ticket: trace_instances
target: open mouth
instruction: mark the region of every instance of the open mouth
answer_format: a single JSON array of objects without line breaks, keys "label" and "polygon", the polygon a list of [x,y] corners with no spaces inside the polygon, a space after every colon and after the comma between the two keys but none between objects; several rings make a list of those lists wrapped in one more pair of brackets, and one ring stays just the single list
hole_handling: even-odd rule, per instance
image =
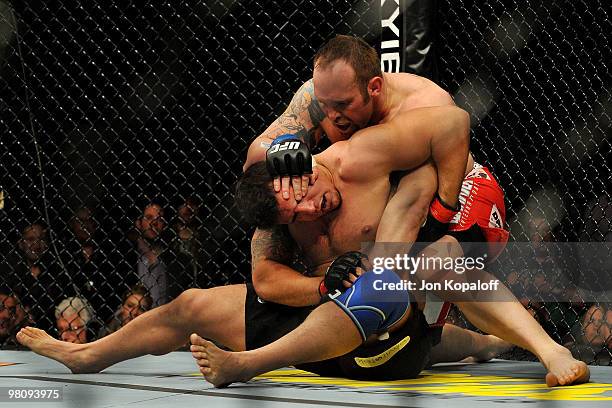
[{"label": "open mouth", "polygon": [[325,195],[323,195],[320,208],[321,208],[322,211],[326,209],[327,204],[327,200]]},{"label": "open mouth", "polygon": [[340,130],[343,132],[346,132],[350,127],[350,123],[342,124],[336,123],[335,126]]}]

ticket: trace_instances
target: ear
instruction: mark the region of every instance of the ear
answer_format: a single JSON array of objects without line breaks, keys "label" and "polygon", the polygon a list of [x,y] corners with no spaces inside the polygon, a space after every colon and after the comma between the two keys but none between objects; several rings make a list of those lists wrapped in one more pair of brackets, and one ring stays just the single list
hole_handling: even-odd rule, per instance
[{"label": "ear", "polygon": [[380,95],[382,91],[383,83],[383,78],[379,76],[376,76],[369,80],[367,87],[370,97],[376,97]]}]

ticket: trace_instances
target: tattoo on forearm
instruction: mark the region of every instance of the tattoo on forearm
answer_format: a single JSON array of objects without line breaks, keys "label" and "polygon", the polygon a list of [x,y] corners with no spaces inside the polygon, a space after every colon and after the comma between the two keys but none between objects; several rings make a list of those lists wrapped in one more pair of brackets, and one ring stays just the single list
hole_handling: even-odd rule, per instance
[{"label": "tattoo on forearm", "polygon": [[276,135],[283,133],[292,133],[308,144],[313,147],[316,141],[315,135],[316,129],[325,117],[325,115],[314,95],[313,81],[309,79],[296,93],[290,103],[286,111],[275,121],[275,125],[269,129],[269,133]]},{"label": "tattoo on forearm", "polygon": [[252,238],[251,245],[252,269],[260,261],[266,259],[289,265],[293,260],[295,255],[296,247],[292,237],[288,233],[286,226],[280,225],[267,230],[258,229]]}]

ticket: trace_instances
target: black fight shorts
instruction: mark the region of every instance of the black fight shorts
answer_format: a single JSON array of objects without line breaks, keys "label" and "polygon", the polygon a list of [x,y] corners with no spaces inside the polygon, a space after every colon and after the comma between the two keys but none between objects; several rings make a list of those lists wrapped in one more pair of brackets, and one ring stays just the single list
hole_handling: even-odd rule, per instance
[{"label": "black fight shorts", "polygon": [[269,302],[262,301],[257,295],[252,284],[247,282],[246,287],[247,289],[245,303],[245,342],[247,350],[256,349],[271,343],[293,330],[303,322],[315,306],[303,307],[292,307]]},{"label": "black fight shorts", "polygon": [[[358,380],[383,381],[414,378],[429,364],[431,348],[440,341],[442,327],[430,328],[422,312],[413,304],[412,315],[400,329],[390,334],[388,339],[361,346],[347,354],[336,358],[312,363],[297,365],[296,368],[327,377],[339,377]],[[292,307],[260,300],[251,284],[247,283],[247,291],[245,305],[246,350],[251,350],[270,344],[299,326],[316,306],[302,307]]]},{"label": "black fight shorts", "polygon": [[389,339],[379,340],[372,344],[364,345],[349,353],[338,358],[338,364],[342,371],[343,377],[359,380],[380,381],[386,381],[415,378],[425,368],[429,365],[432,347],[439,343],[442,327],[430,328],[422,312],[413,303],[412,315],[400,329],[390,334]]}]

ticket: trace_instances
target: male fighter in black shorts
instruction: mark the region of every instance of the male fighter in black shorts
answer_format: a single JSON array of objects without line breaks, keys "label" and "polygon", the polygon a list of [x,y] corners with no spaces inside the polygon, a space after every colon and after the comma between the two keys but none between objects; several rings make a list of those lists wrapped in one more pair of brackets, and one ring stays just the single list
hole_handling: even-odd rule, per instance
[{"label": "male fighter in black shorts", "polygon": [[[350,141],[335,144],[317,157],[320,175],[301,203],[287,201],[272,195],[272,180],[266,173],[263,164],[255,165],[246,172],[240,184],[238,198],[255,221],[264,224],[271,212],[276,222],[288,224],[291,236],[303,250],[309,246],[308,240],[302,241],[301,230],[309,230],[309,236],[317,236],[319,250],[322,242],[329,243],[318,257],[327,256],[334,251],[332,236],[342,236],[344,229],[368,231],[368,214],[376,212],[384,192],[376,189],[383,183],[389,184],[389,169],[408,147],[397,142],[402,131],[422,135],[426,130],[413,127],[414,123],[427,123],[424,119],[436,108],[413,111],[385,124],[367,128],[354,135]],[[295,331],[273,343],[259,349],[243,353],[226,353],[196,336],[192,336],[192,350],[205,377],[215,385],[223,385],[229,382],[248,379],[261,372],[284,366],[318,361],[344,355],[372,336],[383,335],[406,322],[423,321],[417,309],[409,308],[410,300],[406,292],[404,298],[388,302],[389,297],[398,293],[378,292],[382,299],[366,295],[376,277],[367,272],[355,282],[355,286],[329,303],[317,308]],[[465,255],[458,241],[467,239],[483,242],[505,242],[508,233],[502,228],[505,214],[502,191],[490,172],[481,166],[475,164],[464,181],[465,210],[448,218],[451,226],[443,241],[455,244],[447,256],[458,257]],[[335,367],[337,373],[353,378],[384,379],[401,378],[418,373],[423,366],[421,359],[408,371],[398,358],[392,370],[381,364],[378,372],[358,363],[372,360],[371,353],[366,357],[341,357]],[[586,365],[577,363],[559,377],[561,382],[569,382],[573,376],[579,375]],[[392,353],[393,347],[405,349],[410,356],[410,345],[401,347],[402,338],[390,348],[384,349],[380,357]],[[405,338],[414,337],[413,346],[420,346],[424,336],[413,330]],[[386,270],[382,281],[397,283],[397,275]],[[358,265],[350,256],[342,256],[335,262]],[[504,299],[517,301],[503,285],[500,290]],[[292,226],[294,221],[311,221],[308,229],[302,223]],[[588,380],[588,370],[582,372],[582,380]],[[428,182],[435,184],[435,174]],[[451,110],[447,118],[442,120],[452,120]],[[360,170],[368,168],[367,175]],[[400,188],[392,200],[399,196]],[[278,211],[270,211],[276,205]],[[418,170],[425,172],[426,166]]]},{"label": "male fighter in black shorts", "polygon": [[[116,332],[95,342],[78,345],[57,341],[43,331],[33,328],[25,328],[17,335],[20,342],[40,354],[60,361],[76,373],[97,372],[117,362],[146,354],[162,354],[170,352],[185,343],[191,333],[196,332],[234,350],[244,350],[252,340],[247,327],[245,335],[245,326],[251,323],[250,315],[245,316],[245,307],[249,311],[253,302],[260,304],[254,296],[247,296],[246,285],[230,285],[208,289],[190,289],[168,304],[154,309],[140,316]],[[393,151],[405,152],[400,159],[390,160],[376,172],[380,177],[368,183],[367,194],[361,196],[362,204],[345,199],[343,207],[346,211],[352,208],[361,224],[361,228],[353,228],[345,222],[337,224],[327,236],[330,241],[316,243],[319,236],[309,229],[309,224],[302,223],[303,250],[330,259],[354,247],[364,240],[374,240],[381,224],[380,219],[388,199],[389,187],[388,174],[392,168],[404,168],[413,166],[407,162],[420,163],[432,154],[427,148],[419,149],[388,145]],[[468,116],[456,107],[440,111],[435,110],[424,112],[421,119],[418,115],[409,120],[416,122],[406,129],[416,135],[436,139],[441,137],[447,140],[457,137],[459,141],[463,140],[463,155],[467,152]],[[467,347],[458,347],[462,353],[461,358],[471,354],[474,349],[485,353],[477,353],[476,357],[486,358],[486,347],[493,337],[481,336],[469,331],[460,331],[467,335]],[[414,171],[431,174],[423,188],[423,193],[432,196],[435,189],[435,172],[430,165]],[[253,263],[263,262],[262,256],[271,247],[261,248],[262,241],[255,239],[253,243]],[[323,211],[327,212],[338,206],[338,197],[331,194],[323,194],[318,202],[319,209],[324,197],[328,203],[323,205]],[[423,121],[441,122],[445,118],[444,126],[426,126]],[[286,255],[282,246],[272,247],[273,252]],[[314,287],[316,299],[310,304],[318,304],[320,296]],[[414,192],[420,190],[413,183],[409,191]],[[373,149],[371,157],[381,160]],[[314,209],[310,214],[311,218],[320,211]],[[482,341],[472,344],[472,336]],[[305,212],[295,218],[308,218]],[[303,205],[312,205],[312,201],[304,201]],[[293,301],[303,302],[303,299],[292,298]],[[321,278],[304,278],[317,280],[317,286]],[[367,212],[363,213],[366,205],[370,206]],[[284,273],[282,269],[275,269],[280,274]],[[317,188],[313,187],[312,193],[316,193]],[[317,186],[325,186],[322,181]],[[310,292],[303,295],[309,298]],[[327,176],[322,173],[321,180]],[[290,331],[295,325],[285,330]],[[303,315],[297,323],[303,320]]]},{"label": "male fighter in black shorts", "polygon": [[[349,138],[358,130],[368,126],[392,121],[396,116],[421,107],[454,105],[450,95],[434,83],[425,78],[405,73],[383,73],[375,50],[361,39],[339,35],[325,44],[314,57],[313,79],[306,82],[295,95],[287,108],[250,146],[244,169],[265,157],[265,152],[274,138],[285,133],[293,133],[312,145],[328,140],[332,143]],[[462,310],[469,320],[486,332],[493,333],[534,353],[548,370],[547,381],[548,385],[579,383],[589,378],[587,366],[573,358],[567,349],[555,343],[523,309],[519,303],[500,302],[494,303],[464,302]],[[313,304],[316,300],[312,292],[317,282],[275,267],[274,260],[262,258],[253,265],[253,280],[259,295],[267,300],[288,305]],[[413,172],[403,178],[402,183],[413,185],[416,193],[388,203],[399,211],[388,212],[378,230],[392,242],[414,242],[418,228],[427,213],[430,196],[417,193],[421,186],[419,173]],[[504,239],[500,222],[501,210],[499,206],[485,205],[478,211],[463,211],[460,219],[454,219],[455,236],[462,230],[464,238],[498,241]],[[464,182],[464,200],[469,207],[476,196],[483,202],[492,198],[499,201],[500,191],[495,187],[489,172],[477,170],[470,153],[465,174],[472,172],[474,180]],[[275,179],[275,191],[282,191],[284,200],[299,200],[308,190],[309,177],[292,177],[294,195],[290,198],[286,177],[282,184]],[[438,167],[439,193],[451,207],[456,205],[455,197],[448,190],[448,185],[456,185],[453,176],[445,169]],[[275,234],[259,230],[254,234],[254,242],[274,241]],[[295,207],[297,212],[309,210],[302,204]],[[481,228],[478,232],[472,226],[477,219]],[[364,165],[360,171],[366,172],[370,169]],[[398,225],[405,226],[403,230],[393,228]],[[287,286],[279,282],[293,282]]]}]

